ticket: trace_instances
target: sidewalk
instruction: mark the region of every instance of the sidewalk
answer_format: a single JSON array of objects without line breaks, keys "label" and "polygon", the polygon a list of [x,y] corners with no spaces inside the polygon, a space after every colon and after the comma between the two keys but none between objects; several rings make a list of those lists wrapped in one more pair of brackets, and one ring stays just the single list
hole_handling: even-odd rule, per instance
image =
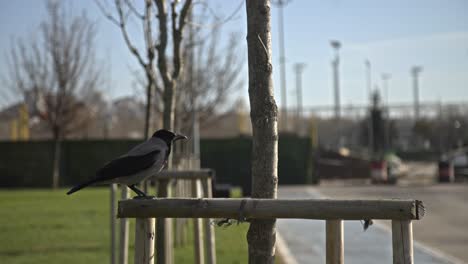
[{"label": "sidewalk", "polygon": [[[387,228],[381,224],[377,223],[371,226],[368,230],[364,232],[360,221],[344,221],[344,253],[345,263],[352,264],[361,264],[392,263],[392,247],[391,234]],[[325,221],[313,220],[291,219],[282,219],[278,221],[278,231],[283,239],[296,263],[321,264],[325,263]],[[430,250],[415,242],[414,249],[414,262],[420,264],[446,264],[453,263],[435,254]],[[279,198],[289,199],[302,198],[320,198],[320,194],[315,191],[307,190],[304,188],[280,188],[279,193]]]}]

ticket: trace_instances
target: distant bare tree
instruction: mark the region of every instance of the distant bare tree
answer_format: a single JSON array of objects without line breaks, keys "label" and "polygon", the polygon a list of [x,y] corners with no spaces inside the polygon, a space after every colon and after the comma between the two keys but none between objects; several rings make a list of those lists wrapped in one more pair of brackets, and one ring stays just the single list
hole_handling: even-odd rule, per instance
[{"label": "distant bare tree", "polygon": [[[183,68],[183,59],[181,55],[183,31],[186,24],[186,19],[192,4],[192,0],[178,1],[152,0],[144,0],[144,9],[140,11],[134,1],[130,0],[114,0],[114,5],[116,12],[116,16],[106,8],[105,1],[95,0],[97,5],[106,17],[120,28],[125,42],[131,53],[135,56],[145,73],[146,81],[146,106],[145,129],[145,137],[148,137],[149,133],[153,109],[153,90],[163,99],[163,127],[170,130],[174,129],[174,118],[176,91],[178,79]],[[136,47],[133,40],[128,33],[128,23],[131,18],[140,21],[142,27],[141,36],[143,38],[145,45],[144,49],[140,50]],[[168,14],[167,3],[169,2],[170,8],[170,14]],[[157,24],[157,28],[153,28],[153,23]],[[172,44],[169,51],[168,48],[168,43]],[[170,55],[172,59],[170,63],[168,59]],[[152,13],[156,9],[156,16]],[[158,38],[154,38],[155,34]]]},{"label": "distant bare tree", "polygon": [[212,121],[217,117],[222,116],[223,108],[226,104],[230,93],[234,92],[243,85],[243,79],[240,74],[244,63],[240,46],[240,37],[236,34],[232,34],[225,45],[220,45],[220,40],[221,26],[215,26],[206,38],[198,38],[192,42],[186,42],[184,49],[183,55],[186,61],[184,73],[180,80],[179,85],[181,88],[177,98],[178,109],[176,118],[181,120],[182,127],[180,129],[183,131],[190,131],[190,125],[192,122],[192,113],[196,112],[201,126],[207,124]]},{"label": "distant bare tree", "polygon": [[[144,138],[148,138],[152,128],[154,92],[158,92],[158,96],[162,95],[160,87],[158,86],[157,71],[155,64],[157,43],[153,36],[153,24],[156,17],[153,13],[154,7],[151,0],[144,0],[144,6],[143,10],[139,10],[132,0],[114,0],[114,6],[115,12],[111,12],[106,6],[106,1],[100,0],[95,0],[96,4],[104,15],[120,29],[123,38],[131,54],[135,57],[142,68],[145,76],[146,96],[145,118],[144,125]],[[130,19],[138,20],[141,24],[142,30],[140,36],[144,41],[144,48],[138,49],[128,32]]]},{"label": "distant bare tree", "polygon": [[[196,14],[196,18],[189,17],[189,24],[185,34],[186,40],[183,44],[181,57],[185,62],[177,83],[178,91],[176,98],[175,120],[179,124],[176,128],[189,134],[193,120],[193,113],[196,112],[201,126],[208,125],[212,121],[222,117],[224,112],[231,110],[227,105],[229,93],[237,91],[245,82],[241,75],[244,59],[240,44],[240,36],[232,32],[226,41],[222,41],[221,37],[223,26],[229,19],[222,20],[215,15],[210,8],[210,14],[206,15],[208,7],[204,6],[203,10]],[[139,71],[134,71],[135,82],[138,87],[147,88],[147,79]],[[163,97],[157,96],[154,99],[155,111],[159,114],[163,114]],[[196,22],[198,20],[204,23]]]},{"label": "distant bare tree", "polygon": [[96,68],[94,52],[95,48],[94,41],[96,33],[95,26],[84,13],[78,16],[72,16],[59,1],[49,1],[47,5],[47,17],[40,25],[40,38],[31,37],[28,41],[18,40],[14,42],[10,52],[6,59],[9,72],[5,79],[11,88],[18,92],[32,91],[37,100],[40,96],[43,103],[41,116],[46,121],[51,132],[55,143],[52,185],[56,189],[59,185],[59,173],[61,142],[69,133],[83,128],[87,121],[88,111],[83,99],[92,91],[96,90],[100,77],[99,72]]}]

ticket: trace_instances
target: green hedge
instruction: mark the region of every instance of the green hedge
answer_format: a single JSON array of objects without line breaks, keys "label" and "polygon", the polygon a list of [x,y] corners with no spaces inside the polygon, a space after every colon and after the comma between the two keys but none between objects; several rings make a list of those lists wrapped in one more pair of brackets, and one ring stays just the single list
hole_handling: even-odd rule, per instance
[{"label": "green hedge", "polygon": [[[53,151],[54,145],[52,141],[31,141],[29,142],[0,142],[0,187],[50,187],[52,184],[52,173]],[[61,186],[70,186],[93,176],[95,171],[106,162],[111,159],[126,152],[130,147],[139,143],[138,141],[120,140],[105,141],[101,140],[85,141],[66,141],[62,143],[61,177],[59,182]]]},{"label": "green hedge", "polygon": [[[51,187],[52,171],[53,141],[31,141],[29,142],[0,142],[0,187],[4,188],[19,187]],[[93,176],[96,170],[109,160],[124,153],[141,141],[133,140],[72,140],[74,141],[63,141],[60,186],[70,186],[89,178]],[[246,194],[250,193],[251,180],[250,178],[251,140],[250,136],[224,139],[202,139],[201,144],[201,166],[207,168],[213,168],[216,172],[216,182],[241,186]],[[279,184],[299,184],[310,183],[310,162],[311,157],[310,140],[289,135],[280,136],[279,145]]]},{"label": "green hedge", "polygon": [[406,161],[438,161],[440,157],[440,152],[433,150],[422,150],[420,151],[397,151],[396,154],[402,159]]}]

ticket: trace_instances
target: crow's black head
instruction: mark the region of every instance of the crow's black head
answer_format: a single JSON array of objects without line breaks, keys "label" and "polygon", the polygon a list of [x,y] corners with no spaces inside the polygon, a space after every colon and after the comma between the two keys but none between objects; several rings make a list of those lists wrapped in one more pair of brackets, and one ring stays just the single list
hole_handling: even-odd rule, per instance
[{"label": "crow's black head", "polygon": [[187,139],[187,137],[183,135],[179,134],[163,129],[162,129],[155,132],[152,137],[154,137],[159,138],[163,140],[169,145],[174,141],[182,139]]}]

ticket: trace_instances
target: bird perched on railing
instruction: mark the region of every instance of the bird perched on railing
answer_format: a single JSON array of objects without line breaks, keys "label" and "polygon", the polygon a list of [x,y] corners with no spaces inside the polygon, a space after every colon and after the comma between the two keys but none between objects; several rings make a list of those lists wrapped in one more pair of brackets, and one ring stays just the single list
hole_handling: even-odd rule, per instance
[{"label": "bird perched on railing", "polygon": [[70,189],[67,193],[69,195],[85,187],[96,184],[102,184],[117,183],[126,185],[136,193],[139,197],[143,197],[147,196],[144,192],[138,189],[136,185],[147,178],[160,172],[167,163],[169,155],[171,151],[171,144],[178,140],[187,139],[186,136],[174,133],[170,131],[162,129],[155,132],[149,139],[133,148],[127,153],[109,162],[97,171],[95,177]]}]

